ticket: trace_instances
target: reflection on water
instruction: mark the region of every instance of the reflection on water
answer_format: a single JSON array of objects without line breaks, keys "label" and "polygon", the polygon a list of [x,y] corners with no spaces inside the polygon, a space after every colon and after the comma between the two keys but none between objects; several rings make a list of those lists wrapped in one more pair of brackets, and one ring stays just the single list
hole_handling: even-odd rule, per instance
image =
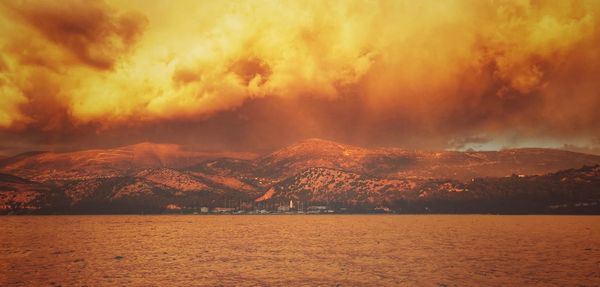
[{"label": "reflection on water", "polygon": [[0,217],[0,286],[169,286],[254,286],[258,285],[323,286],[472,285],[600,285],[600,217],[532,216],[452,216],[333,215],[329,216],[94,216]]}]

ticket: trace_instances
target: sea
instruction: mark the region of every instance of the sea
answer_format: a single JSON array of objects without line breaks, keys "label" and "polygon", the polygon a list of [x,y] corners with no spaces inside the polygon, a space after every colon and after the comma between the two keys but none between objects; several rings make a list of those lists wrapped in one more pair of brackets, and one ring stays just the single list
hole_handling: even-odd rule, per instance
[{"label": "sea", "polygon": [[516,216],[494,215],[111,215],[87,216],[0,216],[0,286],[600,286],[600,216]]}]

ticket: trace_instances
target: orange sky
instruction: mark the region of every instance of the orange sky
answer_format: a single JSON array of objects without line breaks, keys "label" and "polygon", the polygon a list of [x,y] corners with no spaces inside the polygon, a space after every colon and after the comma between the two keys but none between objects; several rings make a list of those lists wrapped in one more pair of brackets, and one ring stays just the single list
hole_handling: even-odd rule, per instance
[{"label": "orange sky", "polygon": [[63,149],[119,145],[143,141],[176,142],[201,148],[258,150],[269,149],[307,137],[322,137],[355,144],[435,148],[492,147],[533,145],[599,148],[600,144],[600,1],[399,1],[77,1],[2,1],[0,10],[0,154],[20,149]]}]

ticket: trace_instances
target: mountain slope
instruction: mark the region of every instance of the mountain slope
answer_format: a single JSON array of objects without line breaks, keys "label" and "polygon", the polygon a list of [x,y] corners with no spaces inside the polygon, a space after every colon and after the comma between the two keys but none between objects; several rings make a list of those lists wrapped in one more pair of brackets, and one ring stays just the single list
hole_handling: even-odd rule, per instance
[{"label": "mountain slope", "polygon": [[359,172],[362,171],[362,159],[373,152],[367,149],[359,148],[318,139],[309,139],[281,149],[260,158],[256,162],[257,169],[256,174],[264,176],[279,177],[284,177],[289,176],[311,167],[322,167]]},{"label": "mountain slope", "polygon": [[278,183],[266,191],[256,202],[265,202],[275,206],[286,205],[290,200],[310,205],[325,205],[331,207],[344,207],[356,210],[367,207],[386,206],[398,211],[411,212],[484,213],[589,213],[596,214],[600,212],[600,165],[566,170],[539,176],[515,176],[495,178],[483,178],[464,183],[453,180],[437,179],[403,180],[379,178],[325,168],[311,168]]},{"label": "mountain slope", "polygon": [[600,202],[597,192],[600,175],[596,169],[580,169],[583,165],[594,166],[600,163],[600,156],[549,149],[515,149],[481,152],[435,151],[411,151],[393,148],[361,148],[318,139],[309,139],[260,157],[245,153],[208,153],[187,151],[176,145],[141,144],[114,149],[81,151],[65,153],[39,152],[26,153],[0,161],[0,197],[0,212],[27,212],[36,210],[85,213],[92,212],[160,212],[169,206],[196,208],[202,206],[219,207],[257,203],[273,207],[293,200],[313,204],[359,207],[386,206],[414,212],[526,212],[530,210],[545,212],[550,205]]},{"label": "mountain slope", "polygon": [[247,200],[252,198],[257,195],[252,193],[247,193],[242,190],[235,189],[216,181],[194,175],[189,173],[167,168],[160,168],[156,169],[146,169],[129,176],[88,179],[64,182],[62,188],[70,200],[71,206],[85,201],[101,199],[105,201],[134,197],[155,196],[164,197],[165,205],[170,200],[179,199],[192,196],[198,199],[204,197],[214,199],[221,197],[233,198]]},{"label": "mountain slope", "polygon": [[15,157],[6,159],[0,162],[0,171],[16,175],[21,177],[38,181],[86,179],[121,176],[132,173],[142,169],[163,167],[180,168],[196,164],[211,158],[228,157],[253,158],[254,154],[246,153],[234,153],[220,152],[222,153],[185,151],[179,145],[143,143],[120,148],[100,150],[91,150],[61,153],[49,152],[23,154]]},{"label": "mountain slope", "polygon": [[458,181],[438,179],[433,180],[427,179],[423,180],[383,178],[326,168],[310,168],[298,174],[284,180],[274,185],[255,201],[260,202],[265,201],[286,202],[290,200],[324,204],[333,204],[347,206],[365,206],[388,205],[399,200],[418,200],[446,192],[456,193],[465,191],[465,186]]},{"label": "mountain slope", "polygon": [[402,197],[403,193],[407,193],[413,189],[416,185],[415,181],[406,180],[377,178],[328,168],[310,168],[294,176],[284,180],[271,187],[265,194],[256,200],[258,202],[269,200],[273,201],[286,202],[290,200],[306,202],[323,203],[342,203],[350,205],[367,204],[375,205]]},{"label": "mountain slope", "polygon": [[355,147],[317,139],[309,139],[279,150],[259,158],[254,161],[256,167],[255,172],[256,176],[271,177],[278,181],[312,167],[323,167],[382,177],[407,178],[449,178],[465,181],[479,177],[500,177],[515,174],[533,175],[589,165],[600,164],[600,156],[584,154],[554,149],[529,148],[494,151],[465,152],[453,151],[410,151],[394,148],[378,148],[370,149]]},{"label": "mountain slope", "polygon": [[7,174],[0,174],[0,214],[10,211],[28,212],[37,211],[41,209],[55,209],[64,207],[64,199],[54,186],[35,182],[15,176]]},{"label": "mountain slope", "polygon": [[422,152],[416,153],[416,163],[413,169],[395,172],[393,176],[408,177],[449,178],[466,181],[480,177],[502,177],[514,174],[529,175],[540,175],[561,170],[573,168],[579,168],[585,165],[591,165],[600,164],[600,156],[584,154],[554,149],[532,148],[521,148],[496,151],[462,152],[455,151],[435,152]]}]

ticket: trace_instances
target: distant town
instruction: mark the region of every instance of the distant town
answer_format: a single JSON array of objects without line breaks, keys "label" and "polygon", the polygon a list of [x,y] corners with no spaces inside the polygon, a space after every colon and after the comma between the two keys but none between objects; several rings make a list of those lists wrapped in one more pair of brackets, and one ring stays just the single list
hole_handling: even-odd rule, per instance
[{"label": "distant town", "polygon": [[289,203],[255,203],[241,202],[236,206],[231,206],[230,202],[226,203],[227,207],[210,207],[206,206],[198,207],[182,207],[175,204],[170,204],[166,206],[163,213],[168,214],[184,214],[205,215],[212,214],[235,215],[254,215],[277,214],[327,214],[362,213],[395,213],[395,211],[385,206],[381,206],[370,208],[356,208],[342,207],[331,205],[314,205],[299,201],[290,200]]}]

